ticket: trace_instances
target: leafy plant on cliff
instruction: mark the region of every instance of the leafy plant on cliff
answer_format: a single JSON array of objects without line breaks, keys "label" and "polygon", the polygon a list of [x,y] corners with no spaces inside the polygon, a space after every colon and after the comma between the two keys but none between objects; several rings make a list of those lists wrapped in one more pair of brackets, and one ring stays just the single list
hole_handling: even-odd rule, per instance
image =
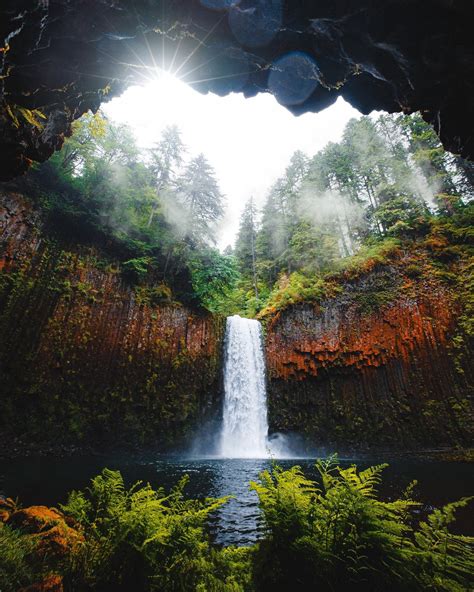
[{"label": "leafy plant on cliff", "polygon": [[218,311],[222,303],[227,297],[235,285],[238,276],[235,263],[233,257],[220,254],[216,249],[209,248],[195,254],[190,263],[193,290],[200,302],[210,310],[214,312]]},{"label": "leafy plant on cliff", "polygon": [[288,276],[282,276],[269,296],[265,308],[259,313],[262,317],[270,315],[291,305],[303,302],[319,302],[323,299],[329,297],[334,296],[338,293],[339,289],[337,285],[318,276],[307,275],[300,272],[295,272]]}]

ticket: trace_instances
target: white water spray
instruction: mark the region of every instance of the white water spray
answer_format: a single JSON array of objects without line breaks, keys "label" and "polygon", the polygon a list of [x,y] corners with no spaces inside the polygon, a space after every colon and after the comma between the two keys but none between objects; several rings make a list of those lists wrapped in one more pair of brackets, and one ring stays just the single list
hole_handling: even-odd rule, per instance
[{"label": "white water spray", "polygon": [[224,400],[223,423],[221,437],[220,455],[229,458],[264,458],[279,451],[272,451],[268,441],[268,428],[264,354],[263,350],[261,325],[257,320],[247,319],[236,315],[227,318],[224,369]]}]

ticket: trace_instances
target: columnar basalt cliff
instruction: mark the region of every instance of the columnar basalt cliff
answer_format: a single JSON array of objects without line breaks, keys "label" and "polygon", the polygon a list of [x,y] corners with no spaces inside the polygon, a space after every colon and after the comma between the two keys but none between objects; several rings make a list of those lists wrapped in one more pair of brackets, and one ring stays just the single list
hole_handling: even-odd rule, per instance
[{"label": "columnar basalt cliff", "polygon": [[[174,447],[189,441],[205,420],[219,418],[224,318],[165,301],[169,297],[146,286],[130,287],[123,281],[119,264],[96,246],[72,245],[45,228],[41,212],[20,194],[3,192],[0,197],[0,385],[0,433],[22,452],[26,446],[59,449],[64,445],[108,445]],[[426,249],[440,249],[440,254],[453,256],[440,239],[427,238],[422,245],[399,250],[386,264],[368,264],[362,273],[333,276],[332,296],[316,304],[308,302],[289,306],[265,321],[270,430],[302,433],[310,444],[345,450],[371,448],[409,449],[470,446],[474,432],[472,408],[473,378],[468,340],[463,338],[459,320],[465,312],[453,277],[461,277],[466,261],[460,257],[437,273]]]},{"label": "columnar basalt cliff", "polygon": [[410,113],[417,110],[434,125],[446,147],[469,158],[474,156],[472,91],[474,86],[472,19],[473,9],[471,0],[317,0],[177,0],[133,1],[94,0],[3,0],[0,13],[0,179],[8,179],[24,171],[33,161],[44,161],[63,144],[64,136],[71,134],[71,122],[131,84],[142,83],[157,75],[157,65],[169,69],[203,92],[243,92],[247,97],[260,92],[272,92],[278,101],[296,113],[322,110],[342,96],[365,114],[375,109]]},{"label": "columnar basalt cliff", "polygon": [[[318,305],[302,304],[285,309],[269,323],[266,347],[268,366],[270,417],[272,430],[302,432],[313,445],[332,446],[340,450],[374,448],[408,449],[464,445],[472,443],[472,369],[465,355],[460,355],[453,345],[460,305],[451,291],[435,279],[414,281],[402,276],[400,268],[393,266],[366,275],[345,285],[343,293]],[[371,301],[365,297],[378,285],[388,280],[399,288],[393,301],[374,310],[363,306]]]},{"label": "columnar basalt cliff", "polygon": [[197,427],[217,409],[220,389],[221,348],[224,326],[223,318],[170,303],[153,304],[146,287],[131,289],[122,280],[117,265],[93,247],[69,248],[43,232],[40,216],[21,195],[3,194],[0,201],[1,256],[0,261],[0,380],[2,393],[0,403],[0,426],[3,437],[27,441],[30,446],[50,444],[56,448],[64,444],[99,445],[155,445],[162,448],[183,444]]}]

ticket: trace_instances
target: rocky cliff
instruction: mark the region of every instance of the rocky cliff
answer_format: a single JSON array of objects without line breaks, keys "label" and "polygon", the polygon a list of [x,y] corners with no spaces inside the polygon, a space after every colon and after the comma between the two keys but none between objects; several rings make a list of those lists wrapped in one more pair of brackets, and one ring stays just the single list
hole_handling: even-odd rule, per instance
[{"label": "rocky cliff", "polygon": [[[347,450],[372,447],[403,449],[465,445],[472,441],[473,430],[471,401],[473,378],[469,358],[454,347],[457,322],[461,306],[452,289],[433,277],[410,278],[406,273],[411,267],[402,260],[398,264],[381,268],[345,284],[343,292],[338,296],[315,305],[299,304],[284,310],[268,324],[266,349],[268,362],[270,417],[272,430],[302,432],[312,444]],[[383,287],[390,286],[392,300],[375,305]]]},{"label": "rocky cliff", "polygon": [[[15,441],[21,451],[26,447],[97,446],[108,445],[177,447],[189,441],[203,423],[220,416],[223,318],[170,302],[167,295],[147,286],[130,287],[122,278],[119,264],[96,246],[79,246],[45,229],[40,213],[21,195],[3,192],[0,196],[0,434],[9,442]],[[472,421],[473,372],[469,342],[461,330],[469,311],[460,295],[458,277],[469,277],[467,258],[439,237],[429,236],[421,247],[412,244],[384,264],[369,265],[360,273],[331,279],[337,290],[320,302],[294,304],[265,319],[270,423],[272,431],[300,432],[310,444],[341,450],[373,448],[412,449],[471,445],[474,431]],[[427,253],[427,244],[439,253]]]},{"label": "rocky cliff", "polygon": [[155,445],[162,448],[182,444],[219,407],[221,343],[224,329],[223,318],[170,303],[154,303],[158,295],[145,287],[133,289],[123,282],[117,263],[93,247],[72,247],[44,232],[40,216],[21,195],[3,194],[0,200],[0,382],[2,386],[0,404],[0,431],[4,437],[39,445],[92,444]]}]

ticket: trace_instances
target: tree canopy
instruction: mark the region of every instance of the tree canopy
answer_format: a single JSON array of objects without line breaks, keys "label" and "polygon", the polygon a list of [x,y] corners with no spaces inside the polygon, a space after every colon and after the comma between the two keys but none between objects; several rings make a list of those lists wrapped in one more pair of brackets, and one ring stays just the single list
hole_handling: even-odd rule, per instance
[{"label": "tree canopy", "polygon": [[376,117],[363,117],[349,121],[339,143],[332,142],[311,158],[299,151],[295,152],[282,176],[273,184],[260,212],[249,202],[242,213],[235,251],[240,273],[234,306],[246,314],[254,315],[283,291],[291,292],[295,289],[309,296],[313,285],[315,294],[319,294],[319,279],[340,269],[349,258],[358,255],[362,247],[394,239],[407,240],[416,238],[427,232],[431,220],[445,216],[450,217],[466,208],[474,194],[472,165],[446,152],[432,128],[418,115],[407,116],[382,114]]},{"label": "tree canopy", "polygon": [[271,186],[261,210],[251,196],[243,208],[235,247],[220,253],[215,247],[219,225],[225,213],[225,201],[212,166],[204,154],[190,155],[176,126],[168,126],[149,151],[139,150],[129,127],[110,122],[100,113],[90,114],[75,123],[73,135],[67,139],[62,150],[27,176],[54,226],[67,237],[98,241],[119,257],[125,281],[167,286],[163,292],[178,300],[202,305],[213,311],[254,315],[276,300],[280,302],[321,295],[321,279],[341,269],[352,258],[359,258],[392,240],[413,240],[423,235],[436,218],[451,218],[466,209],[474,194],[472,164],[445,151],[432,128],[418,115],[382,115],[349,120],[339,142],[331,142],[312,157],[296,150],[282,174]]},{"label": "tree canopy", "polygon": [[100,112],[94,115],[88,114],[75,123],[73,135],[65,141],[63,149],[27,176],[26,182],[33,185],[53,227],[66,237],[99,243],[120,259],[124,279],[129,282],[168,286],[163,294],[172,294],[175,299],[213,308],[215,297],[224,294],[235,279],[234,258],[223,255],[214,247],[218,224],[225,212],[225,202],[213,169],[203,154],[188,155],[177,126],[168,126],[150,150],[139,150],[129,127],[108,121]]}]

